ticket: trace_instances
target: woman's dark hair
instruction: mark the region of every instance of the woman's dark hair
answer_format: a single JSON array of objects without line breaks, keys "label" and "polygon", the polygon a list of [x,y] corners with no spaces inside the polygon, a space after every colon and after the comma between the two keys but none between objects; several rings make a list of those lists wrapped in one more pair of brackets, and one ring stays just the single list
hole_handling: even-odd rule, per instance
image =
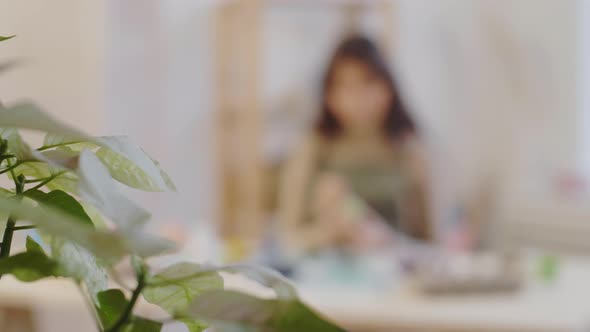
[{"label": "woman's dark hair", "polygon": [[392,95],[392,102],[383,124],[384,133],[389,137],[393,139],[398,138],[406,134],[415,132],[416,128],[414,123],[406,109],[402,101],[391,73],[389,70],[385,60],[379,51],[377,46],[368,38],[360,36],[354,36],[346,39],[338,46],[331,59],[323,80],[322,93],[322,107],[320,116],[316,125],[316,129],[322,136],[329,137],[337,136],[341,131],[341,125],[339,121],[327,104],[326,97],[332,81],[334,72],[338,64],[343,60],[355,60],[365,65],[371,71],[386,83]]}]

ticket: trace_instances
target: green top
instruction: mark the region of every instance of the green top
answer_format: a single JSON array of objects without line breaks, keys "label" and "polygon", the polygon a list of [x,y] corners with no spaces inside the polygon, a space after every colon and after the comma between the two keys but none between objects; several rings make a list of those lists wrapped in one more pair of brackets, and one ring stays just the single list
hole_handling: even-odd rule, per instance
[{"label": "green top", "polygon": [[343,177],[356,195],[385,221],[394,228],[399,229],[399,206],[404,186],[404,176],[400,166],[398,151],[392,149],[390,156],[386,156],[380,160],[354,160],[344,161],[334,157],[330,150],[324,146],[318,158],[314,173],[311,179],[312,183],[316,182],[317,177],[324,172],[328,172],[337,174]]}]

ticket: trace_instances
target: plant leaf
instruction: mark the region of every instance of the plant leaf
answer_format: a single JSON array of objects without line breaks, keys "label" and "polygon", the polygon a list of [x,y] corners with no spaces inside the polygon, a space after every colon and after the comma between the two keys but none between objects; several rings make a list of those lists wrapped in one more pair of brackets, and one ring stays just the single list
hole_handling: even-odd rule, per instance
[{"label": "plant leaf", "polygon": [[161,187],[155,184],[154,180],[139,167],[120,154],[106,148],[100,148],[96,153],[97,156],[108,169],[112,177],[118,181],[131,187],[134,188],[146,191],[162,191]]},{"label": "plant leaf", "polygon": [[176,191],[175,186],[168,174],[162,169],[157,161],[150,157],[139,147],[135,145],[125,136],[110,136],[94,138],[90,141],[82,141],[76,137],[70,137],[50,133],[46,135],[42,149],[46,149],[56,147],[67,146],[78,152],[84,149],[94,150],[95,148],[100,147],[95,153],[107,167],[113,178],[122,183],[134,188],[147,191],[161,191],[166,187],[171,190]]},{"label": "plant leaf", "polygon": [[64,171],[44,162],[28,162],[20,165],[15,168],[15,173],[20,174],[37,179],[47,178],[60,172],[62,173],[44,186],[52,190],[61,190],[65,192],[77,193],[78,189],[77,190],[78,177],[75,173],[68,171],[62,172]]},{"label": "plant leaf", "polygon": [[15,37],[15,35],[11,35],[13,36],[0,36],[0,42],[5,41],[11,39]]},{"label": "plant leaf", "polygon": [[45,253],[45,252],[41,246],[40,244],[39,244],[35,241],[29,236],[27,236],[26,241],[26,246],[27,252],[38,252],[46,254]]},{"label": "plant leaf", "polygon": [[62,147],[66,146],[70,148],[74,151],[79,152],[85,149],[93,150],[99,145],[88,141],[84,141],[79,137],[69,137],[64,135],[53,133],[47,133],[43,142],[43,146],[39,149],[44,150],[52,148]]},{"label": "plant leaf", "polygon": [[80,179],[79,184],[79,194],[85,201],[91,204],[95,207],[124,231],[134,229],[144,224],[149,219],[150,214],[138,205],[120,193],[105,167],[96,156],[86,149],[80,154],[78,175]]},{"label": "plant leaf", "polygon": [[29,163],[25,163],[20,165],[15,168],[15,173],[20,174],[37,179],[44,179],[53,176],[55,176],[51,182],[45,184],[45,187],[51,190],[61,190],[65,192],[77,193],[78,176],[74,173],[69,171],[58,171],[49,164],[41,162],[31,162]]},{"label": "plant leaf", "polygon": [[[72,242],[88,250],[93,255],[102,260],[108,265],[115,263],[125,256],[129,254],[145,257],[174,249],[173,243],[150,235],[139,229],[126,233],[116,230],[97,230],[74,217],[52,207],[44,205],[35,206],[31,200],[25,199],[20,202],[0,195],[0,211],[5,211],[12,215],[18,220],[27,220],[33,222],[46,234]],[[155,243],[142,243],[147,239]]]},{"label": "plant leaf", "polygon": [[0,63],[0,74],[2,74],[16,67],[21,64],[22,64],[23,61],[19,59],[11,59],[1,62]]},{"label": "plant leaf", "polygon": [[[115,325],[127,307],[129,302],[123,293],[120,289],[108,289],[97,294],[97,310],[99,318],[103,326],[105,331],[107,331]],[[126,324],[121,330],[125,332],[159,332],[162,327],[162,323],[136,316],[133,316],[130,323]]]},{"label": "plant leaf", "polygon": [[94,255],[84,248],[74,243],[57,239],[52,239],[52,255],[54,259],[58,261],[63,275],[70,277],[85,284],[88,291],[94,301],[97,302],[97,294],[108,288],[108,275],[104,267],[99,263]]},{"label": "plant leaf", "polygon": [[134,316],[130,324],[128,324],[123,328],[123,332],[160,332],[162,328],[163,324],[160,322],[139,317]]},{"label": "plant leaf", "polygon": [[214,270],[237,274],[242,274],[266,287],[271,288],[274,290],[278,298],[285,299],[291,299],[298,298],[298,294],[296,289],[293,285],[291,281],[276,271],[265,267],[246,264],[232,264],[214,268]]},{"label": "plant leaf", "polygon": [[70,138],[64,135],[60,135],[52,133],[47,133],[44,138],[43,145],[41,149],[53,148],[54,147],[77,143],[81,142],[75,138]]},{"label": "plant leaf", "polygon": [[142,227],[150,216],[148,212],[119,192],[114,181],[110,178],[109,174],[104,165],[100,162],[96,156],[89,151],[85,150],[80,154],[79,167],[79,192],[81,197],[87,202],[91,204],[117,225],[121,233],[125,238],[125,243],[132,252],[141,257],[147,257],[157,255],[172,250],[176,247],[173,242],[153,236],[142,231]]},{"label": "plant leaf", "polygon": [[186,325],[187,329],[188,328],[189,332],[202,332],[206,330],[209,326],[207,323],[200,320],[185,318],[183,319],[179,319],[179,321]]},{"label": "plant leaf", "polygon": [[293,285],[291,281],[276,271],[265,267],[248,264],[234,264],[219,266],[210,265],[201,267],[201,269],[194,274],[196,275],[209,272],[224,272],[243,275],[251,279],[268,288],[272,288],[277,296],[282,299],[291,299],[298,298],[298,294],[296,289]]},{"label": "plant leaf", "polygon": [[86,248],[95,255],[108,262],[114,263],[127,254],[129,250],[124,237],[112,231],[100,230],[96,230],[74,217],[49,206],[35,206],[32,201],[26,199],[19,201],[13,199],[0,196],[0,211],[5,211],[12,215],[18,220],[27,220],[32,222],[37,225],[40,229],[49,235],[71,241]]},{"label": "plant leaf", "polygon": [[148,279],[146,287],[143,292],[144,298],[149,302],[157,305],[161,307],[169,313],[173,315],[186,309],[189,303],[195,298],[202,293],[210,290],[223,288],[223,278],[216,272],[211,272],[199,273],[203,269],[199,264],[184,262],[174,264]]},{"label": "plant leaf", "polygon": [[[200,273],[202,269],[200,265],[192,263],[183,262],[172,265],[161,272],[149,278],[147,285],[143,292],[144,298],[149,302],[159,306],[169,313],[173,315],[183,312],[192,301],[201,294],[210,290],[223,288],[223,278],[216,272],[208,272]],[[188,327],[191,332],[198,332],[202,331],[207,327],[206,323],[199,320],[182,317],[181,321]]]},{"label": "plant leaf", "polygon": [[[0,230],[4,230],[9,216],[9,212],[6,210],[0,209]],[[3,188],[0,188],[0,197],[4,198],[5,199],[10,199],[16,195],[12,192]]]},{"label": "plant leaf", "polygon": [[95,153],[107,167],[112,177],[122,183],[134,188],[146,191],[162,191],[167,187],[166,182],[162,177],[160,169],[148,155],[139,147],[131,143],[127,137],[121,136],[114,136],[110,137],[103,137],[98,139],[103,146]]},{"label": "plant leaf", "polygon": [[[21,128],[41,131],[67,137],[81,141],[93,141],[93,139],[85,134],[81,131],[71,127],[58,121],[44,111],[38,106],[30,102],[21,102],[8,107],[0,106],[0,127],[7,128]],[[27,152],[36,159],[48,162],[52,162],[43,156],[39,151],[31,149],[23,142],[27,146],[22,146],[20,136],[11,138],[16,142],[12,143],[15,149],[23,149],[19,153],[24,154]]]},{"label": "plant leaf", "polygon": [[19,280],[27,282],[34,281],[50,276],[60,276],[57,262],[49,258],[45,254],[38,252],[27,252],[0,259],[0,274],[12,274]]},{"label": "plant leaf", "polygon": [[60,211],[73,217],[84,224],[94,227],[91,219],[85,211],[81,204],[74,198],[65,192],[60,190],[56,190],[46,193],[39,190],[26,190],[25,196],[45,205],[50,206]]},{"label": "plant leaf", "polygon": [[176,244],[172,241],[156,236],[141,230],[128,230],[123,234],[125,237],[126,243],[131,252],[140,257],[144,258],[161,255],[162,254],[169,253],[176,249]]},{"label": "plant leaf", "polygon": [[0,259],[0,274],[11,274],[21,281],[29,282],[52,276],[56,277],[61,275],[58,263],[47,256],[39,244],[27,236],[26,244],[27,250],[26,252]]},{"label": "plant leaf", "polygon": [[176,192],[177,190],[176,186],[173,181],[171,177],[167,174],[158,161],[150,157],[159,170],[161,176],[169,190],[174,191]]},{"label": "plant leaf", "polygon": [[0,137],[8,141],[8,150],[13,154],[20,160],[25,160],[32,159],[32,149],[24,141],[17,130],[14,128],[10,128],[4,127],[0,129]]},{"label": "plant leaf", "polygon": [[3,108],[0,108],[0,127],[15,128],[22,128],[52,133],[82,140],[92,140],[82,132],[69,126],[59,122],[49,115],[36,105],[30,102],[20,102],[15,105]]},{"label": "plant leaf", "polygon": [[[7,139],[12,136],[18,134],[17,130],[14,128],[10,128],[0,127],[0,137],[3,139]],[[0,109],[2,108],[2,104],[0,104]]]},{"label": "plant leaf", "polygon": [[[112,156],[113,165],[109,167],[116,178],[127,185],[139,187],[144,190],[163,190],[166,186],[166,181],[162,177],[160,170],[143,150],[130,142],[126,137],[112,137],[92,138],[80,131],[58,121],[49,115],[36,105],[29,102],[21,102],[12,106],[0,108],[0,127],[13,128],[23,128],[42,131],[54,135],[54,143],[58,140],[57,136],[61,136],[63,140],[89,142],[108,149],[102,152],[110,156],[109,150],[119,156]],[[140,180],[148,181],[142,184]],[[134,170],[129,169],[124,167],[130,167]]]},{"label": "plant leaf", "polygon": [[215,290],[198,296],[189,307],[187,313],[191,316],[209,321],[214,325],[221,323],[239,324],[246,327],[256,327],[265,332],[344,332],[344,330],[329,322],[309,308],[299,300],[263,299],[235,291]]},{"label": "plant leaf", "polygon": [[[31,148],[22,138],[17,129],[8,127],[0,127],[0,137],[8,141],[8,149],[18,160],[28,162],[39,161],[47,163],[47,167],[54,173],[67,169],[71,169],[75,168],[77,160],[77,154],[74,155],[68,151],[64,149],[58,151],[40,152]],[[0,115],[2,112],[2,108],[0,104]]]},{"label": "plant leaf", "polygon": [[97,310],[99,318],[103,326],[105,331],[112,327],[118,320],[121,316],[128,304],[128,301],[123,293],[120,289],[109,289],[99,292],[97,295]]},{"label": "plant leaf", "polygon": [[146,257],[174,249],[173,243],[148,234],[140,230],[136,230],[127,234],[105,229],[94,230],[88,220],[83,220],[54,207],[46,204],[35,206],[28,199],[17,203],[9,197],[0,195],[0,210],[8,214],[12,213],[18,220],[29,220],[36,224],[49,235],[64,239],[69,240],[88,250],[94,255],[110,263],[114,263],[127,254],[132,253],[142,257]]},{"label": "plant leaf", "polygon": [[[74,151],[71,147],[67,146],[57,147],[57,148],[41,152],[40,154],[45,162],[49,162],[52,166],[60,171],[64,169],[70,170],[74,170],[77,168],[78,164],[79,151]],[[38,153],[38,151],[34,151]]]},{"label": "plant leaf", "polygon": [[107,222],[101,213],[93,206],[85,202],[80,202],[80,203],[85,211],[91,219],[96,228],[101,229],[105,229],[108,227]]}]

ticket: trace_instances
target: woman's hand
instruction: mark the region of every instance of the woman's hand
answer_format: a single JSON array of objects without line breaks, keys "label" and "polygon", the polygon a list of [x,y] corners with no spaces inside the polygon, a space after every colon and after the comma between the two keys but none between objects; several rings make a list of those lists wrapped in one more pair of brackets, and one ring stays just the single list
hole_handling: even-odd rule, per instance
[{"label": "woman's hand", "polygon": [[369,251],[379,249],[392,244],[393,242],[393,231],[379,218],[372,218],[360,223],[356,223],[347,229],[344,246],[355,251]]},{"label": "woman's hand", "polygon": [[317,231],[324,242],[322,247],[343,247],[352,249],[356,251],[363,251],[382,247],[392,242],[392,236],[391,231],[386,224],[357,197],[348,184],[340,175],[333,173],[325,173],[319,177],[313,193],[313,211],[317,225]]},{"label": "woman's hand", "polygon": [[318,216],[329,215],[341,209],[351,191],[347,182],[340,175],[333,173],[325,173],[319,176],[312,195],[312,212]]},{"label": "woman's hand", "polygon": [[315,231],[322,240],[321,247],[335,247],[349,232],[353,221],[343,213],[343,207],[346,203],[347,197],[352,193],[347,183],[340,175],[333,173],[326,173],[319,176],[312,193],[312,203],[311,207],[315,222]]}]

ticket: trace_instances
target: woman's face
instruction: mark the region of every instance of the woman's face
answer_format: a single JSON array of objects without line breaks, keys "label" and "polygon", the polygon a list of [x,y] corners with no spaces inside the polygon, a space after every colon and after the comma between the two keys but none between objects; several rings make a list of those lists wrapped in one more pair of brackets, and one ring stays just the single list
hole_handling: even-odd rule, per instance
[{"label": "woman's face", "polygon": [[330,110],[337,119],[346,133],[359,134],[373,134],[381,129],[393,97],[387,83],[362,62],[354,59],[344,59],[336,63],[326,97],[326,101]]}]

